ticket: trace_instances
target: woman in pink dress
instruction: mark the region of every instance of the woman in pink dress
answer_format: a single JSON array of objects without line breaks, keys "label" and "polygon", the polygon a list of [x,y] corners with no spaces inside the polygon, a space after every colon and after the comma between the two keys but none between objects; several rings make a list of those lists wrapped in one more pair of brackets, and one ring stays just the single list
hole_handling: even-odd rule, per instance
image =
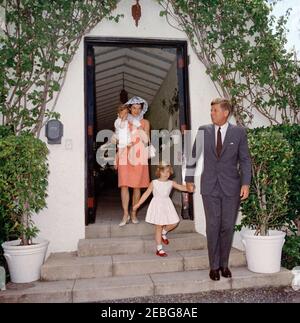
[{"label": "woman in pink dress", "polygon": [[[143,99],[139,97],[134,97],[125,104],[129,106],[129,112],[127,120],[132,142],[129,146],[119,149],[118,154],[117,166],[118,172],[118,185],[121,189],[121,197],[123,210],[124,214],[119,226],[124,226],[127,222],[128,224],[130,219],[129,210],[129,202],[130,198],[129,193],[129,188],[133,188],[132,205],[134,205],[139,201],[141,194],[141,188],[148,188],[150,181],[149,177],[148,158],[148,151],[146,147],[149,141],[150,125],[149,121],[143,118],[143,116],[146,112],[148,108],[147,102]],[[131,215],[131,221],[135,224],[139,223],[135,209]]]}]

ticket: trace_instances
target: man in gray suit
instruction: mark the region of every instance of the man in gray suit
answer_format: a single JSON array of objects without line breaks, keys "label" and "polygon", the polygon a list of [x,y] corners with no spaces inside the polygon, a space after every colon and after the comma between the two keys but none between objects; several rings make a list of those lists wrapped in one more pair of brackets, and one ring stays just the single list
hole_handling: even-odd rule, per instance
[{"label": "man in gray suit", "polygon": [[[231,271],[228,267],[228,263],[234,231],[234,227],[237,218],[240,201],[246,199],[249,194],[249,187],[251,180],[251,162],[247,142],[247,138],[245,129],[231,124],[227,121],[232,109],[230,103],[227,99],[216,99],[211,102],[211,117],[213,124],[199,127],[195,142],[193,146],[192,156],[188,160],[185,179],[188,189],[192,192],[194,185],[194,180],[196,164],[202,152],[204,152],[204,163],[203,172],[201,176],[201,191],[205,213],[206,221],[206,230],[210,269],[209,277],[213,280],[219,280],[221,271],[222,276],[228,278],[232,277]],[[202,137],[203,147],[201,144]]]}]

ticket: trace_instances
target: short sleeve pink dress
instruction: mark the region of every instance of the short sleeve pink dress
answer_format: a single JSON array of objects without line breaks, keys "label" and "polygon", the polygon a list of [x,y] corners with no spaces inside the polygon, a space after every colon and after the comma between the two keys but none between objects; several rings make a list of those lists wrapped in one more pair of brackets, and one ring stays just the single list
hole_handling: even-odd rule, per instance
[{"label": "short sleeve pink dress", "polygon": [[118,187],[145,188],[149,186],[150,181],[149,177],[148,154],[142,139],[144,134],[143,130],[145,130],[145,119],[140,120],[141,126],[141,130],[135,128],[129,121],[129,129],[133,143],[134,144],[130,147],[121,148],[118,153]]}]

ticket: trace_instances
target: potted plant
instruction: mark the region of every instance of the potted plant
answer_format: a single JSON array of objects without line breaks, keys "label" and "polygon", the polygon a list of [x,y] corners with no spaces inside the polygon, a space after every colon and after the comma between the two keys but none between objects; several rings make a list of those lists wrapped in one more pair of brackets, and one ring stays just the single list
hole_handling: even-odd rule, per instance
[{"label": "potted plant", "polygon": [[261,273],[272,273],[280,271],[281,263],[281,255],[287,228],[291,223],[287,215],[288,207],[289,181],[291,177],[293,149],[281,133],[272,127],[267,128],[258,128],[248,131],[248,136],[249,148],[252,161],[252,179],[250,190],[249,198],[241,204],[242,220],[238,228],[247,227],[241,234],[243,243],[245,247],[248,267],[250,271]]},{"label": "potted plant", "polygon": [[2,243],[2,247],[4,251],[4,256],[7,262],[12,282],[18,283],[22,283],[34,281],[40,279],[40,268],[44,261],[49,241],[37,238],[39,230],[34,224],[32,218],[33,214],[38,212],[46,206],[46,194],[48,171],[47,157],[48,151],[46,144],[32,135],[27,133],[23,133],[17,136],[10,134],[0,139],[0,199],[1,209],[9,223],[10,228],[9,231],[19,239]]}]

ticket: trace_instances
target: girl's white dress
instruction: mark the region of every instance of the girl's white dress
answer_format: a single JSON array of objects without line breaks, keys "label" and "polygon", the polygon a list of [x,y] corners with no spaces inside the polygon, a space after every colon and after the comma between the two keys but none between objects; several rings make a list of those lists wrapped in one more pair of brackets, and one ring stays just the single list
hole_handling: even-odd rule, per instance
[{"label": "girl's white dress", "polygon": [[152,224],[162,225],[173,224],[178,223],[180,220],[178,216],[177,212],[170,197],[169,196],[172,190],[173,182],[170,180],[167,181],[153,180],[153,197],[149,205],[146,216],[145,221]]}]

